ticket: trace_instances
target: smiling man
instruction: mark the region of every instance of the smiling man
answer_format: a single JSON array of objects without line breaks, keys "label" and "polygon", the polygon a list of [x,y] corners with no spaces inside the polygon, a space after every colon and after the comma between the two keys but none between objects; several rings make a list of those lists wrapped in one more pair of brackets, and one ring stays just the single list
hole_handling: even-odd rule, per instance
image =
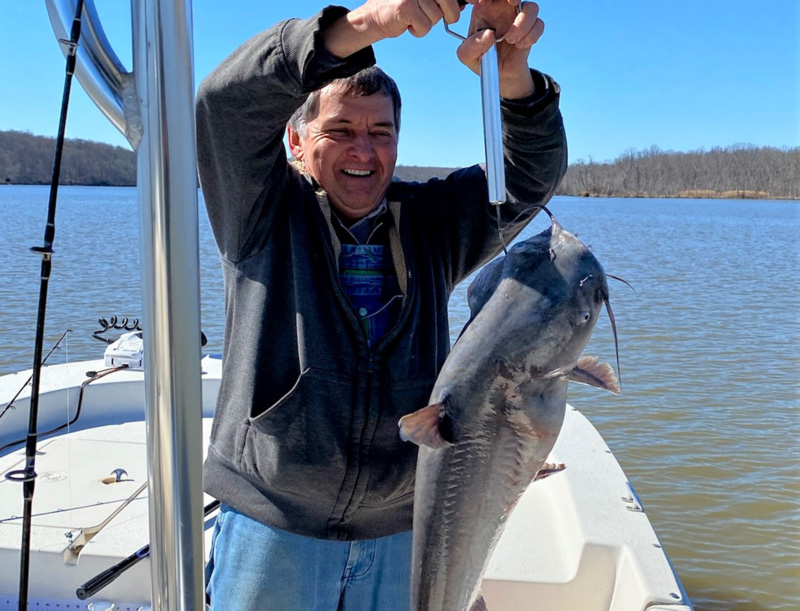
[{"label": "smiling man", "polygon": [[[369,0],[353,11],[329,6],[310,19],[281,22],[243,44],[201,83],[197,104],[199,173],[209,216],[222,258],[226,297],[226,329],[222,380],[205,471],[205,490],[222,501],[209,562],[207,589],[212,609],[405,611],[409,605],[412,511],[416,446],[400,441],[396,421],[425,405],[450,346],[447,304],[454,286],[501,250],[494,210],[488,201],[485,171],[477,165],[424,184],[393,181],[400,127],[400,96],[394,81],[376,66],[371,44],[405,34],[422,37],[441,19],[453,24],[461,16],[457,0]],[[458,49],[459,60],[475,72],[495,33],[478,25],[492,25],[506,34],[498,49],[506,163],[507,204],[501,207],[503,232],[509,241],[552,195],[566,168],[566,144],[558,103],[558,87],[549,77],[528,68],[528,53],[544,29],[535,3],[525,3],[517,15],[518,0],[482,0],[474,6],[469,38]],[[282,139],[286,130],[293,160],[288,159]]]},{"label": "smiling man", "polygon": [[393,82],[382,71],[373,67],[358,73],[355,77],[334,82],[310,96],[309,100],[296,112],[288,127],[289,146],[294,158],[303,163],[303,168],[324,187],[331,203],[342,218],[350,220],[360,219],[374,210],[384,197],[391,181],[397,156],[400,97]]}]

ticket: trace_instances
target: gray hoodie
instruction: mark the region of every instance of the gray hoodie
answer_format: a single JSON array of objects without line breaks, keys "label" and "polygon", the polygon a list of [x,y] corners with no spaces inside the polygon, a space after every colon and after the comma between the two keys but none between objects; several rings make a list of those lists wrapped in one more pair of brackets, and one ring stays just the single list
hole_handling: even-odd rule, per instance
[{"label": "gray hoodie", "polygon": [[[456,284],[500,251],[494,210],[488,203],[485,173],[477,165],[424,184],[394,182],[387,195],[392,220],[388,238],[404,301],[397,322],[376,346],[369,346],[337,278],[338,243],[325,192],[288,162],[282,140],[287,120],[312,91],[375,63],[370,48],[340,60],[323,47],[319,32],[347,11],[331,6],[311,19],[282,22],[247,41],[202,82],[197,101],[198,155],[201,184],[224,270],[226,310],[223,374],[205,470],[205,491],[253,518],[274,527],[317,538],[352,540],[384,536],[411,529],[416,446],[399,440],[397,422],[400,417],[425,406],[439,370],[450,349],[447,301]],[[558,103],[558,85],[534,70],[536,94],[529,99],[503,102],[508,203],[501,207],[507,237],[517,234],[536,212],[528,206],[549,201],[566,168],[566,144]]]}]

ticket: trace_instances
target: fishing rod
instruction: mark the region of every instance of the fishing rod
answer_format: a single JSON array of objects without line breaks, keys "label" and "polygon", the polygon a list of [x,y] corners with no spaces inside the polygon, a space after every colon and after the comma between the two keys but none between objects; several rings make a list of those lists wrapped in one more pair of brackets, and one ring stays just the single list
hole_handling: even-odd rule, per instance
[{"label": "fishing rod", "polygon": [[36,450],[38,438],[37,431],[38,412],[47,296],[53,252],[52,247],[55,235],[55,217],[57,196],[72,78],[75,70],[77,50],[81,29],[81,18],[84,0],[77,0],[69,41],[60,41],[66,45],[66,71],[50,191],[47,222],[44,235],[44,246],[30,249],[42,256],[40,289],[34,350],[32,384],[28,432],[26,442],[25,468],[7,473],[6,478],[13,481],[22,482],[24,503],[20,566],[20,577],[18,611],[27,611],[30,562],[30,551],[32,524],[32,513],[36,474],[35,470]]},{"label": "fishing rod", "polygon": [[[8,404],[4,408],[0,415],[0,420],[6,414],[8,410],[17,408],[14,404],[16,400],[26,387],[30,384],[34,374],[32,374],[21,387]],[[44,365],[51,355],[58,349],[60,344],[68,334],[73,330],[67,329],[55,343],[46,356],[42,359],[42,365]],[[0,448],[1,452],[4,448]]]},{"label": "fishing rod", "polygon": [[[106,570],[87,581],[76,589],[76,595],[80,600],[84,600],[94,595],[101,590],[109,585],[126,571],[143,559],[149,556],[150,552],[150,545],[148,544],[143,547]],[[204,507],[204,517],[206,517],[220,506],[220,500],[215,500]]]}]

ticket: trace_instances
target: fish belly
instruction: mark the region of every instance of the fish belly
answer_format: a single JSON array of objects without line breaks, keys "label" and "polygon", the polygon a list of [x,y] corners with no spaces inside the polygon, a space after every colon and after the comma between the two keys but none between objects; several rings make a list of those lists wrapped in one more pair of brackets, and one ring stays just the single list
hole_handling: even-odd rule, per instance
[{"label": "fish belly", "polygon": [[559,430],[537,435],[506,424],[487,435],[478,436],[438,450],[422,447],[419,454],[415,497],[412,583],[412,611],[469,611],[480,594],[480,582],[511,510],[543,464],[555,442]]}]

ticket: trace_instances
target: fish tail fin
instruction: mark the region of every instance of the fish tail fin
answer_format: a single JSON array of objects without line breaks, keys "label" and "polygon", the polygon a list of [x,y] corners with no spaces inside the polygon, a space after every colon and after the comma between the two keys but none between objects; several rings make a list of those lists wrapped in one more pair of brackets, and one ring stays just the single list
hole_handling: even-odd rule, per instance
[{"label": "fish tail fin", "polygon": [[436,449],[449,445],[442,436],[439,430],[443,408],[442,403],[435,403],[401,418],[398,424],[400,428],[400,437],[405,441],[411,441],[420,446],[424,445]]}]

